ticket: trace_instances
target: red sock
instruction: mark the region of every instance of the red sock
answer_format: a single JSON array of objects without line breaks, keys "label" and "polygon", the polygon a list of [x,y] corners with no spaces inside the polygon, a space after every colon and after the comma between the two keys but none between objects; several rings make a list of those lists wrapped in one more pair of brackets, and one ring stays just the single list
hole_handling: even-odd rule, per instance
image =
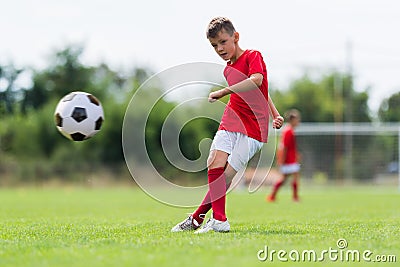
[{"label": "red sock", "polygon": [[225,212],[226,192],[226,178],[224,172],[224,168],[222,167],[220,168],[216,168],[208,170],[208,180],[210,196],[211,200],[211,204],[213,212],[213,218],[220,221],[225,221],[227,220]]},{"label": "red sock", "polygon": [[277,182],[274,186],[273,191],[271,195],[273,196],[271,197],[275,197],[276,194],[279,189],[282,185],[283,184],[283,180],[281,180]]},{"label": "red sock", "polygon": [[[197,209],[192,215],[195,220],[200,224],[202,224],[207,213],[211,208],[211,203],[210,190],[208,190],[207,193],[204,198],[200,205]],[[229,187],[230,185],[231,187],[231,183],[230,183],[226,185],[226,191],[228,191]]]},{"label": "red sock", "polygon": [[202,202],[195,212],[192,215],[195,220],[200,224],[203,222],[205,215],[212,207],[211,203],[210,190],[208,190]]},{"label": "red sock", "polygon": [[293,193],[293,198],[296,199],[298,198],[298,185],[297,181],[293,181],[292,183]]},{"label": "red sock", "polygon": [[[208,190],[202,202],[195,212],[192,215],[195,220],[200,224],[204,221],[205,216],[207,213],[212,207],[210,194],[210,190]],[[226,185],[226,191],[227,191],[230,185],[230,183]]]}]

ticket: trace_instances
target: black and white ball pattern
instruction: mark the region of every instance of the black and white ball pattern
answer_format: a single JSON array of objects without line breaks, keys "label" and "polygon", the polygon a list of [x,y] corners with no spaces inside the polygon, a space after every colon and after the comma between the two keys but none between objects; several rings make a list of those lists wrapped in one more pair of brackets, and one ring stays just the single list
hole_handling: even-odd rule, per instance
[{"label": "black and white ball pattern", "polygon": [[72,92],[61,99],[58,104],[55,111],[55,120],[57,128],[65,137],[74,141],[82,141],[92,137],[100,130],[104,121],[104,114],[102,106],[99,100],[91,94],[84,92]]}]

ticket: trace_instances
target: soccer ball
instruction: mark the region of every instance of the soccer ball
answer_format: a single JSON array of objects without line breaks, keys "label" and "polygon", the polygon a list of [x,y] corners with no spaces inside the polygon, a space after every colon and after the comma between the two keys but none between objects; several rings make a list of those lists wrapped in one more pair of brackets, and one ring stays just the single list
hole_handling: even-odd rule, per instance
[{"label": "soccer ball", "polygon": [[74,141],[82,141],[90,138],[100,131],[104,118],[104,114],[102,106],[99,100],[91,94],[84,92],[71,92],[71,93],[63,97],[58,104],[55,111],[55,122],[58,130],[67,138]]}]

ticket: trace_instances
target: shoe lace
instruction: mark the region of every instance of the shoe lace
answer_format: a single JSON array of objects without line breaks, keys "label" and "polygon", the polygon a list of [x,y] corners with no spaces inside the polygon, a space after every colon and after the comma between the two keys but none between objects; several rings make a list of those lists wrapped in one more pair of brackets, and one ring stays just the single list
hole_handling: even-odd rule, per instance
[{"label": "shoe lace", "polygon": [[193,217],[191,216],[189,216],[186,220],[182,222],[179,226],[182,230],[189,230],[194,229],[193,222]]}]

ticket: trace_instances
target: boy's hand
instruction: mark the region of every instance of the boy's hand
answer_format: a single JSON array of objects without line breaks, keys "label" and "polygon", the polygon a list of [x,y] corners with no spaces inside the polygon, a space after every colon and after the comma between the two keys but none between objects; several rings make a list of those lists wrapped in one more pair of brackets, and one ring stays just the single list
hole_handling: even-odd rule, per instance
[{"label": "boy's hand", "polygon": [[275,117],[272,124],[273,128],[278,129],[280,129],[282,127],[284,120],[285,119],[281,116],[277,116],[276,119]]},{"label": "boy's hand", "polygon": [[209,102],[212,103],[228,94],[232,92],[229,89],[225,88],[223,89],[221,89],[210,93],[208,99]]}]

